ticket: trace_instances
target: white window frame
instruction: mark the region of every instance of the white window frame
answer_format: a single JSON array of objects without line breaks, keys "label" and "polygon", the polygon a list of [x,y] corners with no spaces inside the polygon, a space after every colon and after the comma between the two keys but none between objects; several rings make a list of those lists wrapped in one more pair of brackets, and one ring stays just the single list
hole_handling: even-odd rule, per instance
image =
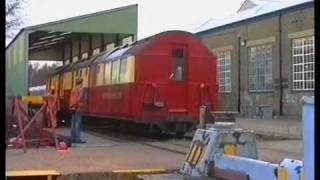
[{"label": "white window frame", "polygon": [[[313,91],[314,89],[315,84],[314,77],[315,73],[314,68],[315,70],[314,63],[314,36],[306,36],[308,37],[304,37],[292,39],[292,90],[295,91],[309,91],[307,90]],[[307,83],[310,83],[309,86],[307,86]],[[311,69],[306,69],[306,68],[310,68]],[[308,79],[305,78],[310,78]]]},{"label": "white window frame", "polygon": [[232,58],[231,56],[232,50],[230,49],[222,49],[224,50],[219,50],[214,53],[216,54],[218,59],[217,67],[217,71],[218,77],[217,75],[217,80],[219,84],[219,93],[231,93],[232,91],[232,72],[231,67],[232,69],[231,62]]},{"label": "white window frame", "polygon": [[[248,50],[249,57],[248,62],[249,92],[272,92],[273,90],[273,45],[269,43],[267,44],[261,44],[249,47]],[[257,82],[264,82],[263,88],[257,88]],[[265,50],[269,48],[270,48],[270,55],[267,57],[267,52],[262,52],[263,47]],[[252,55],[253,48],[257,49],[254,51],[261,50],[261,52],[255,52],[255,56],[253,58]],[[269,88],[268,89],[267,84],[268,78],[270,82],[271,80],[271,84]],[[255,83],[253,88],[251,87],[251,83]],[[259,73],[259,69],[260,70],[262,69],[263,73]],[[268,58],[269,56],[269,59],[257,59],[259,58]],[[268,72],[268,65],[270,66]],[[254,65],[254,67],[251,66]],[[254,82],[251,81],[253,80]]]}]

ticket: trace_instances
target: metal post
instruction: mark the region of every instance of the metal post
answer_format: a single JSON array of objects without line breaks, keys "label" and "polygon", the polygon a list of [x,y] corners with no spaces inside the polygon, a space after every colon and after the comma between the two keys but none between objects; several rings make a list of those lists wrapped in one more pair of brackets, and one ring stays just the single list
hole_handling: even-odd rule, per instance
[{"label": "metal post", "polygon": [[199,128],[204,129],[205,129],[206,125],[205,122],[206,124],[205,120],[206,108],[206,106],[202,106],[204,105],[200,106],[199,115]]},{"label": "metal post", "polygon": [[303,98],[302,96],[303,109],[302,113],[303,127],[303,141],[304,145],[303,170],[303,179],[306,180],[314,180],[314,135],[315,137],[314,130],[315,126],[314,125],[314,96],[309,97],[305,96]]},{"label": "metal post", "polygon": [[19,107],[19,101],[18,99],[20,98],[15,98],[15,108],[14,110],[16,111],[18,122],[20,132],[22,137],[23,149],[23,150],[25,154],[27,150],[26,149],[26,141],[23,130],[23,126],[22,119]]}]

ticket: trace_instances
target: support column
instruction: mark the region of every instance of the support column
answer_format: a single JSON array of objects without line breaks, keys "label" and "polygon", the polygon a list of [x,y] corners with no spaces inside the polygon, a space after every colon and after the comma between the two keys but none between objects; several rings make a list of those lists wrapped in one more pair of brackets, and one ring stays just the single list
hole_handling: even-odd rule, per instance
[{"label": "support column", "polygon": [[105,36],[104,34],[101,34],[101,41],[100,52],[105,51],[105,50],[104,42],[105,44],[104,40]]}]

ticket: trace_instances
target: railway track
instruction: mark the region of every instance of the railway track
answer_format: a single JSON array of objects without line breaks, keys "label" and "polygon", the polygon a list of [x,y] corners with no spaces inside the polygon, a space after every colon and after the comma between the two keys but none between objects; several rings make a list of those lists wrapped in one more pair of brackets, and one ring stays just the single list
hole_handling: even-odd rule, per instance
[{"label": "railway track", "polygon": [[[97,136],[121,143],[122,142],[130,142],[142,144],[150,147],[179,154],[186,155],[189,151],[192,138],[188,137],[178,138],[172,135],[164,135],[160,137],[156,138],[145,137],[132,133],[118,132],[109,127],[88,127],[86,131],[91,134]],[[284,159],[289,153],[293,157],[300,157],[301,153],[294,152],[288,149],[283,149],[279,148],[275,140],[275,143],[271,143],[269,148],[262,144],[268,142],[268,141],[258,136],[257,138],[258,144],[258,150],[262,156],[262,160],[276,162],[278,162],[278,159]],[[270,153],[275,155],[277,157],[268,157]],[[288,143],[288,142],[284,140],[284,143]]]},{"label": "railway track", "polygon": [[109,126],[87,126],[86,128],[86,132],[90,134],[110,140],[119,143],[131,142],[136,143],[142,144],[147,146],[159,149],[176,153],[185,155],[189,150],[189,148],[192,138],[188,137],[186,137],[178,138],[172,135],[162,135],[156,138],[144,137],[140,135],[135,134],[116,131],[116,130]]}]

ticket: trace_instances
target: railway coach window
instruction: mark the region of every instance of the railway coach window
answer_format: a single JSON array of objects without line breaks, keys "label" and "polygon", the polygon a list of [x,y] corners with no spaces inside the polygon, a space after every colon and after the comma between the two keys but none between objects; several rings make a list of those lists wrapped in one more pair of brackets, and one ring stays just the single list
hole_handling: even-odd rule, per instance
[{"label": "railway coach window", "polygon": [[185,49],[183,48],[173,48],[172,51],[172,57],[174,58],[175,62],[175,70],[173,75],[173,79],[176,81],[184,81],[186,79],[185,75],[186,77],[185,57]]},{"label": "railway coach window", "polygon": [[99,66],[98,67],[96,75],[96,85],[98,86],[103,85],[104,81],[104,64],[102,63],[97,65]]},{"label": "railway coach window", "polygon": [[134,56],[130,56],[126,58],[121,60],[120,69],[120,83],[127,83],[134,82],[134,66],[135,60]]},{"label": "railway coach window", "polygon": [[125,58],[126,59],[121,59],[120,68],[120,83],[128,82],[127,81],[127,59]]},{"label": "railway coach window", "polygon": [[184,58],[184,55],[183,48],[173,48],[172,51],[172,56],[175,58]]},{"label": "railway coach window", "polygon": [[113,62],[109,62],[105,64],[104,80],[104,84],[109,85],[107,84],[111,84],[111,63]]},{"label": "railway coach window", "polygon": [[63,74],[63,85],[64,89],[71,89],[72,87],[72,73],[70,72],[66,72],[68,73]]},{"label": "railway coach window", "polygon": [[114,84],[119,83],[119,78],[120,64],[120,60],[114,60],[116,61],[112,61],[112,74],[111,81],[112,79],[111,83]]},{"label": "railway coach window", "polygon": [[73,71],[72,74],[72,87],[75,87],[76,83],[77,75],[78,77],[78,72],[77,71]]},{"label": "railway coach window", "polygon": [[82,75],[83,83],[83,87],[88,87],[88,70],[89,72],[88,68],[82,68]]}]

